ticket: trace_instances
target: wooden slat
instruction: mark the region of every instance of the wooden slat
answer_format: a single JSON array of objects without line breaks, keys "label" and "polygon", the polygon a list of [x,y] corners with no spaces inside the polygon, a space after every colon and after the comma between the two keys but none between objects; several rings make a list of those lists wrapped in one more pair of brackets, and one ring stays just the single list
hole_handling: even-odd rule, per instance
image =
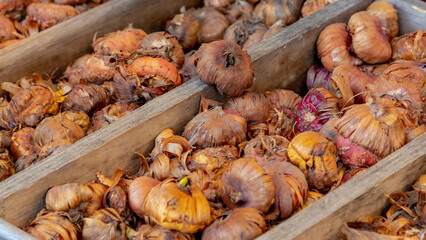
[{"label": "wooden slat", "polygon": [[6,48],[0,50],[0,82],[8,81],[13,82],[24,76],[34,73],[34,72],[51,74],[54,72],[59,73],[63,71],[68,63],[87,53],[92,52],[91,43],[96,32],[100,36],[107,33],[121,29],[133,23],[135,27],[141,28],[148,33],[160,30],[164,20],[179,12],[180,7],[184,5],[188,7],[197,6],[201,0],[113,0],[45,30],[36,35],[18,42]]}]

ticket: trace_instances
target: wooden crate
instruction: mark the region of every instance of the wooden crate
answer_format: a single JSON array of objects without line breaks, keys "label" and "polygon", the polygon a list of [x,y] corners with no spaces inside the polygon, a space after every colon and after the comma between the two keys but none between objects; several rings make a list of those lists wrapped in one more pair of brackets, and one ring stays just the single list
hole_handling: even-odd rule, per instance
[{"label": "wooden crate", "polygon": [[[107,176],[112,174],[117,167],[134,172],[139,168],[135,152],[148,153],[153,146],[153,138],[166,127],[172,127],[179,131],[197,113],[200,95],[212,98],[222,98],[213,88],[202,83],[197,79],[192,79],[187,83],[153,100],[106,128],[86,137],[59,154],[51,157],[28,169],[0,183],[0,217],[19,227],[25,226],[43,206],[45,193],[49,187],[70,182],[86,182],[96,179],[95,172],[100,171]],[[382,193],[406,188],[417,177],[426,171],[426,135],[423,135],[368,170],[336,190],[305,210],[298,213],[263,235],[260,239],[325,239],[334,237],[342,222],[356,216],[368,214],[380,210],[384,203],[379,199]],[[366,8],[372,0],[341,0],[296,23],[276,35],[250,48],[249,52],[252,58],[256,79],[252,90],[261,91],[279,87],[292,89],[298,92],[304,92],[306,72],[310,66],[316,62],[315,42],[320,31],[331,23],[347,21],[352,14]],[[388,0],[398,8],[401,33],[414,31],[426,21],[425,6],[413,0]]]}]

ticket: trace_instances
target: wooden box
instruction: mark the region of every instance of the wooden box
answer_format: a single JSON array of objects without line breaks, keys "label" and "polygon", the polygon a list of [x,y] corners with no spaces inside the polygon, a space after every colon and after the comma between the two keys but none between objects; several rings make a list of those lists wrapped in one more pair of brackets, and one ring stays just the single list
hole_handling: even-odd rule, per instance
[{"label": "wooden box", "polygon": [[[116,122],[79,141],[60,153],[46,159],[32,167],[0,183],[0,217],[18,227],[25,227],[43,206],[45,194],[48,188],[69,182],[85,182],[94,180],[98,171],[109,177],[118,167],[135,173],[139,165],[135,152],[148,153],[153,146],[153,138],[166,127],[172,127],[180,132],[185,124],[197,113],[200,96],[218,99],[222,98],[213,87],[205,85],[195,78],[183,85],[153,100]],[[296,214],[260,237],[262,239],[336,239],[336,234],[342,223],[362,215],[378,213],[384,205],[383,193],[389,193],[407,188],[419,176],[426,171],[426,134],[424,134],[355,178],[306,209]],[[308,68],[316,62],[316,40],[322,29],[334,22],[346,22],[353,13],[364,10],[372,1],[368,0],[341,0],[294,24],[274,36],[259,43],[248,50],[252,58],[256,79],[252,90],[261,91],[276,88],[289,88],[301,93],[305,90],[305,79]],[[426,4],[413,0],[389,0],[398,10],[401,34],[426,27]],[[139,14],[147,13],[147,19],[154,19],[153,10],[163,18],[171,16],[173,12],[162,15],[159,1],[152,0],[140,1],[144,8],[130,0],[121,0],[130,8],[138,6]],[[76,48],[79,53],[74,53],[71,49],[64,52],[66,60],[39,52],[38,53],[48,66],[45,71],[50,71],[49,67],[56,58],[63,64],[89,51]],[[13,239],[25,239],[19,230],[12,234],[14,227],[0,221],[0,238]],[[84,31],[87,35],[78,40],[90,45],[90,39],[96,29],[88,30],[78,25],[86,22],[83,14],[75,18],[76,31]],[[4,69],[4,64],[9,64],[3,57],[14,52],[0,56],[0,71],[2,76],[10,76],[10,80],[20,78],[11,71]],[[141,20],[138,26],[149,31],[158,29],[158,25]],[[24,72],[29,73],[41,70],[28,59]],[[182,3],[197,4],[197,1],[181,1],[171,0],[162,2],[171,2],[176,11]],[[36,46],[46,41],[33,39],[29,45]],[[115,29],[124,27],[128,24],[120,21]],[[113,12],[106,4],[96,9],[106,9]],[[95,17],[87,16],[91,22],[96,22]],[[50,46],[61,52],[57,44]],[[137,16],[128,17],[136,21]],[[147,29],[144,24],[153,27]]]}]

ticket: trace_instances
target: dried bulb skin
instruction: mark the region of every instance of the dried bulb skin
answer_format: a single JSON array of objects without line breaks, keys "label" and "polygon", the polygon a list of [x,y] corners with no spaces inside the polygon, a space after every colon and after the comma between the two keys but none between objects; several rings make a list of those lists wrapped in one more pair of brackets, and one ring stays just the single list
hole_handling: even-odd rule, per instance
[{"label": "dried bulb skin", "polygon": [[296,127],[300,132],[309,131],[319,131],[320,129],[328,120],[339,112],[339,100],[334,94],[329,91],[322,88],[316,88],[309,91],[302,100],[297,109]]},{"label": "dried bulb skin", "polygon": [[115,67],[107,66],[103,60],[95,55],[91,54],[87,54],[77,59],[74,63],[69,65],[64,73],[64,77],[68,79],[69,83],[74,86],[85,82],[99,85],[106,81],[110,80],[114,77]]},{"label": "dried bulb skin", "polygon": [[225,15],[231,24],[237,21],[240,17],[245,16],[250,16],[254,10],[254,6],[250,3],[244,0],[236,0],[233,4],[229,6],[225,9],[224,10]]},{"label": "dried bulb skin", "polygon": [[39,159],[38,154],[31,154],[27,155],[23,155],[15,161],[15,169],[16,173],[17,173],[21,171],[38,162],[39,162]]},{"label": "dried bulb skin", "polygon": [[32,3],[26,8],[27,20],[35,20],[39,22],[40,28],[42,30],[46,29],[58,23],[70,18],[79,14],[78,10],[71,6],[65,5],[59,5],[51,3],[44,2],[42,3]]},{"label": "dried bulb skin", "polygon": [[333,118],[326,122],[321,128],[319,132],[325,136],[325,137],[329,139],[334,143],[336,143],[337,131],[337,130],[335,127],[336,123],[338,119],[339,118]]},{"label": "dried bulb skin", "polygon": [[88,2],[88,0],[54,0],[55,5],[56,4],[63,5],[75,5],[82,4]]},{"label": "dried bulb skin", "polygon": [[259,134],[259,135],[247,142],[240,145],[244,145],[244,153],[243,157],[249,159],[253,160],[260,164],[261,164],[273,161],[288,161],[287,153],[287,149],[290,142],[285,138],[281,136],[277,135],[267,135]]},{"label": "dried bulb skin", "polygon": [[16,30],[12,21],[4,15],[0,14],[0,42],[2,42],[16,38],[15,37],[13,34],[14,30],[15,32]]},{"label": "dried bulb skin", "polygon": [[240,19],[228,27],[224,34],[223,39],[237,43],[241,47],[245,46],[245,44],[253,44],[249,42],[261,41],[263,37],[263,35],[267,30],[267,26],[259,19],[251,17],[241,17]]},{"label": "dried bulb skin", "polygon": [[195,240],[194,236],[190,234],[185,234],[178,231],[171,230],[157,225],[158,226],[153,226],[146,224],[144,224],[139,227],[137,231],[130,239],[133,240],[145,240],[149,239],[164,240]]},{"label": "dried bulb skin", "polygon": [[301,10],[301,14],[304,19],[306,17],[321,9],[329,4],[334,2],[338,0],[306,0],[303,5]]},{"label": "dried bulb skin", "polygon": [[91,84],[79,84],[72,89],[65,99],[62,105],[62,109],[65,111],[69,110],[70,111],[80,111],[85,113],[90,114],[99,110],[108,105],[110,99],[108,94],[106,90],[102,87],[97,85]]},{"label": "dried bulb skin", "polygon": [[270,207],[274,202],[275,192],[275,187],[271,177],[267,175],[260,165],[254,161],[245,158],[241,158],[231,163],[227,168],[226,166],[219,178],[219,185],[218,194],[226,205],[227,206],[232,209],[239,208],[254,208],[263,213],[267,212]]},{"label": "dried bulb skin", "polygon": [[189,142],[190,146],[195,146],[200,148],[213,147],[224,145],[229,145],[234,146],[242,142],[246,139],[247,123],[245,119],[235,114],[226,112],[219,108],[215,108],[198,114],[185,126],[183,135]]},{"label": "dried bulb skin", "polygon": [[62,185],[56,186],[48,190],[45,201],[47,209],[53,211],[65,211],[76,210],[82,212],[84,216],[90,215],[97,210],[102,207],[103,196],[107,190],[107,186],[99,183],[80,184],[76,183],[69,183]]},{"label": "dried bulb skin", "polygon": [[279,20],[282,20],[284,25],[289,25],[297,21],[300,16],[302,6],[304,1],[302,0],[265,0],[266,4],[263,10],[265,17],[265,22],[268,26],[272,26],[276,22]]},{"label": "dried bulb skin", "polygon": [[143,202],[144,214],[156,223],[166,228],[179,231],[183,233],[195,233],[205,228],[211,222],[211,216],[209,203],[201,191],[196,187],[192,188],[189,193],[182,191],[175,183],[170,180],[166,180],[151,189]]},{"label": "dried bulb skin", "polygon": [[12,132],[7,130],[0,130],[0,148],[9,148],[11,143]]},{"label": "dried bulb skin", "polygon": [[13,159],[9,153],[10,152],[6,149],[2,148],[0,150],[2,151],[0,154],[0,181],[2,181],[7,178],[11,176],[15,171]]},{"label": "dried bulb skin", "polygon": [[91,123],[89,122],[91,121],[89,116],[86,113],[82,112],[65,111],[60,113],[63,117],[67,118],[72,121],[79,125],[83,130],[86,133]]},{"label": "dried bulb skin", "polygon": [[198,42],[198,33],[201,27],[201,24],[198,20],[194,14],[195,10],[191,9],[183,13],[175,15],[171,21],[167,23],[166,30],[169,34],[176,36],[180,44],[185,51],[187,51],[195,47]]},{"label": "dried bulb skin", "polygon": [[143,218],[147,210],[145,208],[144,202],[152,188],[160,184],[160,181],[156,180],[155,179],[150,177],[143,176],[137,178],[131,182],[128,189],[128,193],[129,205],[133,212],[137,214],[140,218]]},{"label": "dried bulb skin", "polygon": [[121,217],[115,209],[111,208],[105,208],[97,211],[92,214],[88,217],[84,218],[84,225],[82,231],[82,235],[83,239],[92,240],[108,240],[112,239],[119,240],[126,240],[126,226],[123,222]]},{"label": "dried bulb skin", "polygon": [[41,148],[46,145],[50,143],[54,142],[58,140],[66,140],[71,143],[73,143],[85,136],[85,134],[81,127],[76,123],[61,115],[56,116],[47,118],[40,122],[40,123],[36,128],[33,135],[35,146]]},{"label": "dried bulb skin", "polygon": [[242,47],[244,51],[245,50],[246,50],[254,45],[259,42],[262,41],[264,36],[268,29],[266,25],[261,22],[259,23],[254,25],[254,32],[251,34],[250,35],[247,40]]},{"label": "dried bulb skin", "polygon": [[426,71],[424,71],[425,64],[419,63],[413,61],[403,60],[397,60],[388,65],[383,72],[384,78],[394,78],[399,81],[402,82],[408,81],[413,82],[417,84],[419,89],[421,89],[422,93],[422,98],[426,98]]},{"label": "dried bulb skin", "polygon": [[331,72],[338,66],[343,64],[356,65],[361,65],[362,61],[355,56],[351,54],[349,50],[351,46],[351,39],[347,27],[344,23],[335,23],[326,27],[320,34],[317,40],[317,44],[318,56],[326,69]]},{"label": "dried bulb skin", "polygon": [[230,23],[226,17],[221,13],[214,8],[210,7],[205,7],[198,9],[194,13],[201,25],[200,31],[198,33],[198,39],[199,43],[209,43],[217,40],[222,38],[226,29],[227,29]]},{"label": "dried bulb skin", "polygon": [[234,2],[234,0],[204,0],[204,6],[209,7],[222,8],[226,7]]},{"label": "dried bulb skin", "polygon": [[[366,97],[368,101],[368,99],[387,98],[395,102],[395,104],[398,108],[407,113],[409,119],[415,119],[415,123],[420,119],[424,113],[425,107],[424,101],[422,98],[422,94],[421,90],[415,82],[407,81],[402,82],[395,78],[391,77],[382,76],[380,77],[372,83],[366,86]],[[407,126],[406,122],[404,119],[404,125]]]},{"label": "dried bulb skin", "polygon": [[283,24],[281,20],[279,20],[271,26],[270,27],[265,33],[263,36],[263,40],[269,38],[279,32],[284,29],[285,26]]},{"label": "dried bulb skin", "polygon": [[243,50],[236,44],[232,42],[224,40],[216,41],[209,44],[202,44],[201,46],[195,54],[194,66],[196,66],[198,75],[203,82],[207,84],[215,84],[217,89],[221,94],[225,94],[232,97],[241,96],[244,90],[252,86],[253,82],[254,74],[253,68],[251,63],[251,59],[247,52]]},{"label": "dried bulb skin", "polygon": [[397,10],[395,9],[391,3],[384,1],[376,1],[371,4],[367,7],[366,11],[375,16],[379,18],[383,24],[383,25],[389,32],[388,37],[389,35],[389,39],[392,39],[397,36],[399,31],[398,20]]},{"label": "dried bulb skin", "polygon": [[48,114],[50,110],[54,105],[55,101],[54,98],[54,94],[48,87],[42,86],[33,86],[28,89],[24,89],[19,92],[13,96],[6,109],[2,117],[2,121],[6,123],[6,128],[13,128],[21,124],[31,127],[35,126]]},{"label": "dried bulb skin", "polygon": [[371,83],[373,83],[374,79],[360,70],[358,67],[350,65],[344,64],[335,68],[333,72],[333,76],[337,76],[345,78],[347,78],[349,82],[349,84],[354,96],[357,103],[361,103],[365,102],[365,98],[366,86]]},{"label": "dried bulb skin", "polygon": [[38,150],[35,146],[34,139],[33,137],[35,129],[29,127],[25,127],[13,133],[11,138],[10,151],[12,156],[16,159],[21,158],[19,157],[26,155],[35,154],[39,151]]},{"label": "dried bulb skin", "polygon": [[323,88],[327,89],[327,87],[329,84],[330,78],[332,74],[332,73],[327,70],[326,68],[315,65],[314,65],[309,68],[309,69],[307,73],[307,84],[308,90],[312,89],[313,88]]},{"label": "dried bulb skin", "polygon": [[345,172],[341,180],[340,185],[344,184],[345,183],[354,177],[358,175],[364,171],[368,169],[366,168],[359,168],[355,169],[351,169]]},{"label": "dried bulb skin", "polygon": [[155,32],[150,34],[149,34],[142,40],[141,45],[141,50],[150,51],[154,51],[162,57],[172,63],[179,69],[184,65],[185,57],[182,46],[180,45],[176,36],[171,35],[165,32]]},{"label": "dried bulb skin", "polygon": [[408,130],[408,132],[406,129],[406,142],[408,143],[415,139],[416,137],[420,136],[424,133],[426,132],[426,123],[423,123],[423,124],[413,129]]},{"label": "dried bulb skin", "polygon": [[371,103],[351,106],[349,110],[337,121],[336,126],[339,135],[337,136],[336,143],[340,156],[344,164],[351,167],[357,167],[372,166],[383,158],[397,150],[405,144],[405,136],[403,123],[398,110],[392,100],[380,98]]},{"label": "dried bulb skin", "polygon": [[426,33],[420,29],[416,32],[408,33],[399,37],[393,39],[391,45],[392,43],[392,59],[395,60],[403,59],[406,60],[413,60],[419,62],[425,62],[426,58]]},{"label": "dried bulb skin", "polygon": [[215,173],[219,170],[225,167],[233,161],[237,159],[239,155],[237,148],[233,146],[226,146],[207,148],[198,150],[194,152],[188,165],[188,169],[192,171],[199,169],[203,170],[209,173]]},{"label": "dried bulb skin", "polygon": [[[142,85],[153,89],[159,88],[161,93],[165,92],[164,91],[175,87],[181,85],[182,82],[177,69],[173,64],[161,58],[141,57],[132,62],[127,68],[127,72],[134,73],[139,77],[139,80]],[[161,95],[160,93],[155,95]]]},{"label": "dried bulb skin", "polygon": [[288,154],[290,161],[301,169],[304,173],[307,179],[309,186],[323,192],[328,190],[331,186],[337,183],[339,179],[337,163],[338,159],[336,147],[331,141],[324,137],[321,133],[310,131],[304,132],[297,135],[293,138],[289,145]]},{"label": "dried bulb skin", "polygon": [[270,162],[262,166],[267,174],[270,175],[276,187],[275,200],[274,205],[271,211],[279,211],[279,218],[286,218],[290,216],[296,209],[303,205],[307,196],[308,192],[308,184],[306,180],[305,176],[302,171],[295,166],[288,162]]},{"label": "dried bulb skin", "polygon": [[111,56],[112,58],[108,60],[112,63],[121,58],[119,57],[125,57],[129,56],[132,52],[137,50],[140,46],[142,40],[147,34],[142,30],[133,28],[131,25],[125,29],[114,32],[108,34],[103,37],[97,39],[93,42],[92,46],[96,55],[103,56]]},{"label": "dried bulb skin", "polygon": [[333,73],[330,79],[331,86],[330,87],[330,91],[340,100],[339,103],[339,109],[343,109],[343,108],[351,105],[354,104],[354,95],[350,85],[349,78],[348,76],[338,74],[333,72]]},{"label": "dried bulb skin", "polygon": [[7,12],[10,12],[14,10],[22,9],[24,6],[24,0],[4,0],[0,1],[0,13],[3,14]]},{"label": "dried bulb skin", "polygon": [[92,119],[93,125],[91,129],[90,128],[90,133],[94,132],[102,128],[107,126],[124,116],[138,108],[138,105],[134,104],[135,103],[116,102],[116,103],[108,105],[101,110],[97,112],[94,114]]},{"label": "dried bulb skin", "polygon": [[352,15],[348,23],[349,28],[352,38],[352,43],[354,51],[358,57],[367,63],[374,64],[387,62],[391,57],[392,53],[392,49],[388,40],[387,34],[383,31],[383,25],[379,18],[365,11],[361,11]]},{"label": "dried bulb skin", "polygon": [[29,225],[25,230],[27,232],[36,238],[45,240],[52,239],[52,235],[53,236],[58,239],[69,240],[77,240],[78,238],[77,230],[71,222],[70,217],[67,213],[63,212],[50,212],[44,209],[37,214],[37,216]]},{"label": "dried bulb skin", "polygon": [[265,121],[268,117],[269,113],[269,102],[267,98],[261,93],[251,92],[247,92],[242,95],[243,96],[231,98],[223,105],[223,109],[239,113],[239,114],[245,118],[247,122],[252,121],[261,122]]},{"label": "dried bulb skin", "polygon": [[185,55],[185,61],[180,73],[183,82],[186,82],[193,78],[197,76],[197,70],[194,64],[195,56],[195,51],[191,51]]},{"label": "dried bulb skin", "polygon": [[41,160],[50,156],[65,149],[73,144],[73,143],[66,139],[59,139],[52,142],[51,142],[47,144],[42,147],[39,153],[39,159],[37,160]]},{"label": "dried bulb skin", "polygon": [[228,214],[217,219],[209,226],[203,231],[202,240],[225,240],[229,239],[238,240],[248,240],[256,238],[266,231],[266,223],[263,217],[259,212],[259,211],[253,208],[235,208]]}]

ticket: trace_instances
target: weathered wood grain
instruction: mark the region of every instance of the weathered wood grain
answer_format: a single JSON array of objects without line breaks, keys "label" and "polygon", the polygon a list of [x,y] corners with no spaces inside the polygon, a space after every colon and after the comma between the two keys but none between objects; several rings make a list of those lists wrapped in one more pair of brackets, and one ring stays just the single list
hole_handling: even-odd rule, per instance
[{"label": "weathered wood grain", "polygon": [[201,2],[199,0],[113,0],[45,30],[34,36],[30,37],[10,46],[0,50],[0,82],[8,81],[13,82],[24,76],[34,73],[34,72],[52,74],[53,72],[60,73],[64,70],[68,63],[87,53],[92,52],[91,45],[94,35],[101,36],[107,33],[121,29],[133,23],[135,27],[140,28],[149,33],[160,30],[164,20],[171,17],[178,12],[183,5],[187,7],[196,6]]}]

